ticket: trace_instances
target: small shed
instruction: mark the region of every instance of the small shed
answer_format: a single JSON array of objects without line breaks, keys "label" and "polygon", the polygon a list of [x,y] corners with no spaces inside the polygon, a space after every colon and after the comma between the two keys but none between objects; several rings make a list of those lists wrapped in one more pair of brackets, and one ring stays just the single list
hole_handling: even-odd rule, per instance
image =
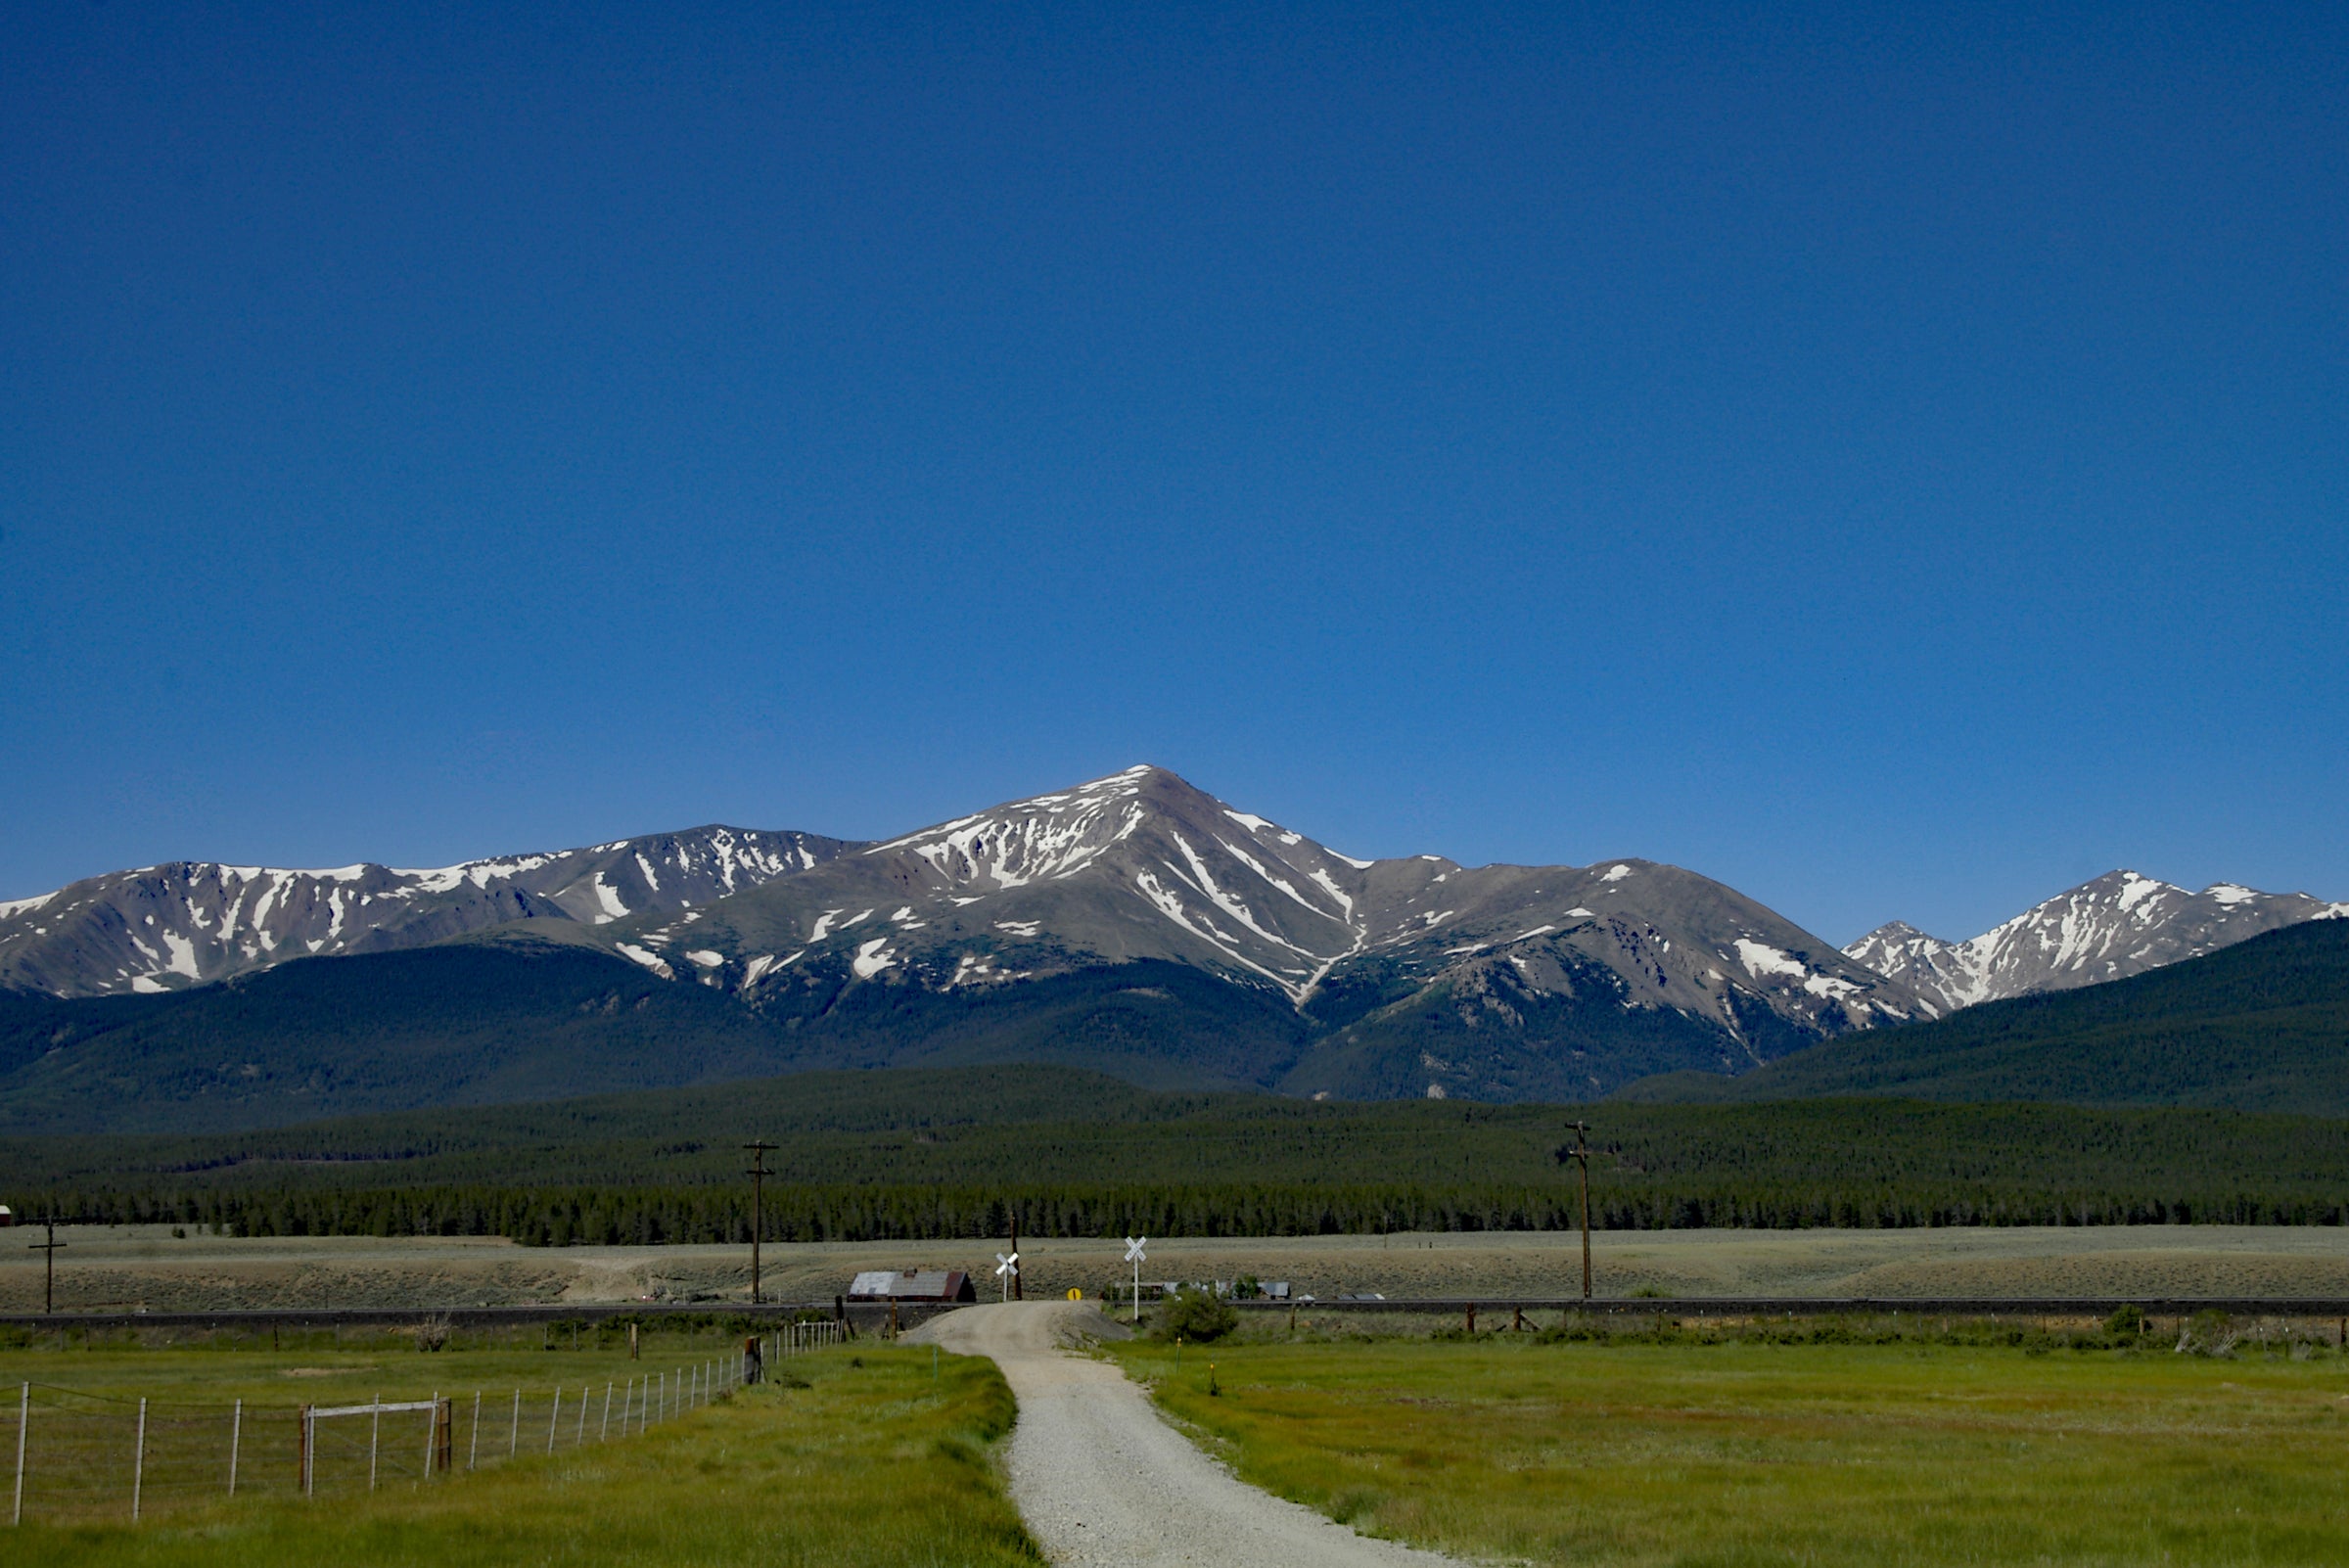
[{"label": "small shed", "polygon": [[856,1273],[847,1297],[851,1302],[969,1303],[978,1300],[975,1286],[965,1270],[916,1269],[902,1270],[869,1270]]}]

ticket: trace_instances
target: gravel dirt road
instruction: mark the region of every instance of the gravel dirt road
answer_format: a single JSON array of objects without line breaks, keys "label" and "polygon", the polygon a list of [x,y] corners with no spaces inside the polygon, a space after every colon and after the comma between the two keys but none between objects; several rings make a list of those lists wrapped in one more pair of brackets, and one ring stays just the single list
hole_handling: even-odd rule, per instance
[{"label": "gravel dirt road", "polygon": [[1056,1564],[1128,1568],[1180,1564],[1278,1563],[1284,1568],[1446,1568],[1453,1559],[1365,1538],[1306,1508],[1241,1483],[1160,1418],[1145,1395],[1114,1366],[1071,1353],[1064,1347],[1109,1327],[1091,1304],[1038,1302],[971,1307],[936,1319],[906,1339],[933,1340],[948,1350],[990,1357],[1000,1366],[1020,1406],[1007,1464],[1012,1495],[1031,1531]]}]

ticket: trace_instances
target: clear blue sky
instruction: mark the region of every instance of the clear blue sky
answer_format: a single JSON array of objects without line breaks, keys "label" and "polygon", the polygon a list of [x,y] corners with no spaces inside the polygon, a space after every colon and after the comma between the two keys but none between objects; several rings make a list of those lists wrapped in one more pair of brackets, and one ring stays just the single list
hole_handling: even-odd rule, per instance
[{"label": "clear blue sky", "polygon": [[12,6],[0,34],[0,898],[160,858],[422,864],[718,820],[868,837],[1149,760],[1350,853],[1545,861],[1641,853],[1718,875],[1838,942],[1892,916],[1958,937],[2109,867],[2349,896],[2349,7],[2303,6],[741,7],[147,6]]}]

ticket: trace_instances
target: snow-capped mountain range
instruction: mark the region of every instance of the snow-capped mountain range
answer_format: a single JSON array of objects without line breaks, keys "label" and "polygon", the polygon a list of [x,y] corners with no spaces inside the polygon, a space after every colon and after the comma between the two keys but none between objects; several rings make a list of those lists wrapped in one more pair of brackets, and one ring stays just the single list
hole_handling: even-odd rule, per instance
[{"label": "snow-capped mountain range", "polygon": [[404,870],[365,863],[325,870],[285,870],[203,862],[176,862],[89,878],[39,898],[0,902],[0,987],[72,996],[160,992],[221,980],[296,957],[383,951],[411,947],[520,920],[547,919],[600,926],[644,910],[689,907],[822,862],[846,848],[838,841],[807,834],[709,827],[567,851],[486,859],[437,869]]},{"label": "snow-capped mountain range", "polygon": [[1843,949],[1848,957],[1913,990],[1943,1013],[1991,1000],[2099,984],[2204,954],[2276,929],[2313,919],[2349,917],[2349,903],[2327,902],[2303,894],[2275,895],[2222,882],[2197,893],[2127,870],[2117,870],[2056,896],[1968,941],[1952,943],[1895,921],[1878,928]]},{"label": "snow-capped mountain range", "polygon": [[1751,1011],[1772,1013],[1815,1037],[1921,1015],[1916,999],[1759,904],[1695,873],[1634,858],[1579,867],[1462,866],[1437,855],[1368,861],[1344,855],[1266,818],[1228,807],[1163,769],[1145,766],[840,853],[807,870],[673,917],[639,916],[599,934],[620,952],[668,976],[694,976],[760,1001],[797,990],[828,991],[846,979],[972,992],[1090,964],[1147,958],[1179,962],[1280,992],[1296,1008],[1346,1011],[1345,997],[1400,1002],[1443,986],[1451,1004],[1507,1017],[1524,998],[1607,989],[1609,1005],[1670,1008],[1740,1043]]},{"label": "snow-capped mountain range", "polygon": [[1215,1080],[1345,1095],[1601,1093],[1637,1076],[1687,1067],[1733,1072],[1857,1028],[1925,1016],[1921,999],[1736,891],[1686,870],[1630,857],[1580,867],[1463,866],[1436,855],[1359,860],[1203,793],[1164,769],[1143,766],[872,844],[722,827],[416,872],[365,865],[313,873],[186,862],[102,877],[0,907],[0,988],[70,998],[179,991],[254,977],[291,957],[378,954],[461,940],[589,947],[668,981],[728,995],[803,1054],[849,1062],[897,1060],[946,1038],[993,1030],[990,1051],[1071,1051],[1108,1031],[1122,1059],[1175,1080],[1207,1049],[1225,1053]]},{"label": "snow-capped mountain range", "polygon": [[1939,1016],[1985,999],[2118,978],[2349,906],[2222,885],[2196,895],[2123,871],[2072,891],[1968,943],[1950,944],[1893,924],[1841,950],[1734,890],[1684,869],[1626,856],[1580,866],[1464,866],[1436,855],[1360,860],[1204,793],[1164,769],[1143,766],[874,843],[718,826],[420,871],[370,864],[304,872],[188,861],[91,878],[40,898],[0,903],[0,990],[72,999],[174,992],[255,975],[293,958],[379,954],[467,940],[543,953],[550,941],[737,1001],[795,1051],[876,1063],[995,1030],[987,1051],[1074,1050],[1107,1031],[1129,1061],[1190,1060],[1207,1040],[1249,1057],[1215,1069],[1225,1080],[1304,1093],[1465,1095],[1497,1099],[1604,1093],[1637,1077],[1688,1067],[1730,1074],[1851,1031]]}]

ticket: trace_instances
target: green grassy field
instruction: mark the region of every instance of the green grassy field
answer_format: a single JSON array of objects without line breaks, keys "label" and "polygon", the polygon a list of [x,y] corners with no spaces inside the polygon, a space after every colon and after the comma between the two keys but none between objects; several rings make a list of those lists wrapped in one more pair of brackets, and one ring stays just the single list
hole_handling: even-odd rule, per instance
[{"label": "green grassy field", "polygon": [[1115,1352],[1174,1417],[1226,1454],[1244,1478],[1370,1532],[1487,1560],[1613,1565],[1693,1565],[2199,1564],[2349,1563],[2349,1360],[2326,1352],[2207,1359],[2170,1353],[1951,1344],[1542,1343],[1530,1335],[1489,1335],[1477,1340],[1221,1344],[1184,1350],[1137,1341]]},{"label": "green grassy field", "polygon": [[[49,1412],[31,1425],[37,1468],[26,1491],[26,1524],[6,1532],[7,1477],[0,1475],[0,1553],[11,1564],[334,1565],[607,1564],[1034,1564],[1040,1561],[996,1478],[990,1450],[1015,1415],[1010,1395],[990,1363],[920,1351],[859,1346],[779,1360],[775,1379],[622,1437],[600,1423],[603,1385],[702,1364],[727,1343],[712,1333],[706,1345],[678,1335],[650,1343],[638,1363],[607,1347],[462,1346],[429,1356],[393,1337],[265,1348],[111,1346],[0,1350],[8,1462],[13,1460],[18,1386],[30,1379]],[[311,1499],[295,1495],[295,1404],[423,1399],[436,1392],[456,1395],[455,1473],[422,1477],[428,1415],[397,1416],[374,1492],[366,1486],[364,1418],[347,1420]],[[125,1407],[142,1395],[151,1401],[151,1452],[143,1523],[129,1524]],[[225,1407],[240,1396],[248,1402],[240,1497],[225,1499]],[[472,1390],[487,1389],[481,1468],[468,1472]],[[507,1458],[510,1400],[519,1387],[529,1403],[519,1457]],[[558,1423],[549,1394],[561,1382],[571,1387]],[[576,1423],[579,1395],[592,1389],[588,1421]],[[60,1465],[75,1430],[86,1451]]]}]

